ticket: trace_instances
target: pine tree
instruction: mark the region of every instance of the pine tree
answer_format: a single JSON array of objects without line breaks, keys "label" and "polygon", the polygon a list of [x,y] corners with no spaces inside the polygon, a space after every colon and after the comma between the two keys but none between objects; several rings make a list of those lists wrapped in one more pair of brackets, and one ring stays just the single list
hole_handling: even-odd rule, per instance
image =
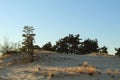
[{"label": "pine tree", "polygon": [[24,32],[22,36],[23,37],[24,37],[22,44],[24,45],[23,48],[24,48],[26,53],[27,53],[30,58],[31,56],[31,60],[32,60],[33,54],[34,44],[33,46],[34,38],[35,34],[33,33],[34,29],[33,27],[29,26],[24,26],[24,28],[23,32]]}]

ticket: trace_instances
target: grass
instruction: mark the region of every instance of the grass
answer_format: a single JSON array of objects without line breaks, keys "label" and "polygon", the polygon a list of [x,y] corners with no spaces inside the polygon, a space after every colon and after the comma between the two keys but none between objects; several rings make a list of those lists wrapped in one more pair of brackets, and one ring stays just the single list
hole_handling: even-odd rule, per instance
[{"label": "grass", "polygon": [[119,75],[120,73],[119,69],[115,69],[114,72],[115,75]]},{"label": "grass", "polygon": [[85,60],[82,64],[83,67],[87,67],[88,66],[88,62],[86,61]]},{"label": "grass", "polygon": [[12,56],[11,54],[3,54],[3,56],[2,54],[0,58],[5,59],[3,58],[8,58]]},{"label": "grass", "polygon": [[[95,72],[96,74],[98,70],[94,67],[89,65],[88,66],[88,62],[85,62],[85,64],[82,64],[85,66],[71,67],[61,67],[63,68],[59,67],[44,67],[36,65],[37,66],[33,69],[37,68],[35,71],[34,69],[35,73],[39,73],[43,75],[43,76],[47,76],[49,78],[55,77],[68,75],[72,77],[73,77],[78,74],[84,74],[82,73],[87,74],[91,76],[95,74]],[[87,63],[87,67],[86,65]],[[34,73],[33,71],[32,73]]]},{"label": "grass", "polygon": [[119,69],[112,70],[110,69],[106,69],[106,74],[109,75],[114,74],[115,75],[119,75],[120,73]]},{"label": "grass", "polygon": [[106,69],[106,73],[107,75],[111,75],[113,73],[111,69]]},{"label": "grass", "polygon": [[87,68],[87,73],[90,75],[92,75],[96,73],[96,68],[90,66],[90,67]]},{"label": "grass", "polygon": [[57,72],[55,71],[48,71],[48,78],[50,78],[54,77]]},{"label": "grass", "polygon": [[67,73],[73,72],[77,74],[80,73],[86,73],[90,75],[92,75],[96,73],[96,68],[95,68],[91,66],[87,67],[71,67],[65,68],[65,72],[69,72]]}]

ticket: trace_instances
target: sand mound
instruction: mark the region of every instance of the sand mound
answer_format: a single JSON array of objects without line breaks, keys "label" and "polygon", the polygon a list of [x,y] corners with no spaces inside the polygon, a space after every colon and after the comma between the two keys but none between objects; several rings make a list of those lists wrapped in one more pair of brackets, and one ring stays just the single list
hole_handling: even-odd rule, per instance
[{"label": "sand mound", "polygon": [[[0,59],[3,64],[1,69],[0,70],[0,79],[5,80],[119,80],[120,78],[120,69],[119,71],[120,65],[120,58],[116,57],[103,57],[106,56],[105,54],[101,56],[100,56],[96,53],[92,53],[92,56],[88,55],[71,55],[61,54],[57,54],[50,52],[46,51],[42,51],[39,53],[34,54],[34,56],[39,56],[39,59],[35,60],[35,61],[30,63],[22,64],[19,62],[15,62],[16,61],[21,61],[22,57],[24,57],[20,55],[22,54],[15,54],[11,56],[8,56],[8,55],[3,58]],[[14,62],[13,64],[9,65],[5,65],[11,62]],[[29,59],[24,59],[25,61]]]}]

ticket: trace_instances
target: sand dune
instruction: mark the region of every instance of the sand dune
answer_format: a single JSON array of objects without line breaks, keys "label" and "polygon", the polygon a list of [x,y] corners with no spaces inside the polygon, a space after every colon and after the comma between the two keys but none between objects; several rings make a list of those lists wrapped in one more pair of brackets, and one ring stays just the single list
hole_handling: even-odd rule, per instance
[{"label": "sand dune", "polygon": [[35,55],[39,56],[39,58],[33,62],[31,63],[24,64],[22,63],[20,58],[21,58],[20,54],[14,55],[7,58],[2,59],[2,58],[0,59],[1,63],[0,74],[0,80],[120,80],[120,59],[119,57],[111,56],[112,57],[105,56],[101,55],[103,56],[98,55],[94,56],[88,55],[72,55],[60,54],[48,52],[44,52],[40,53],[36,53]]}]

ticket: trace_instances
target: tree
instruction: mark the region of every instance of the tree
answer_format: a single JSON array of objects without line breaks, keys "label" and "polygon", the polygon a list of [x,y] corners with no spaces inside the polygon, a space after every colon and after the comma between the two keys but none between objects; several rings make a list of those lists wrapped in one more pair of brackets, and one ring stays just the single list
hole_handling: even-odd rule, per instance
[{"label": "tree", "polygon": [[115,48],[115,51],[118,51],[114,54],[116,55],[119,55],[120,57],[120,48]]},{"label": "tree", "polygon": [[43,45],[42,49],[49,51],[52,51],[52,46],[51,42],[46,43],[45,45]]},{"label": "tree", "polygon": [[66,42],[67,42],[66,39],[67,38],[61,38],[60,40],[56,42],[56,50],[55,48],[56,52],[63,53],[68,53],[68,46]]},{"label": "tree", "polygon": [[60,39],[60,40],[56,42],[56,46],[55,47],[56,49],[55,50],[60,53],[71,53],[78,54],[79,53],[79,49],[78,51],[80,42],[79,35],[79,34],[76,35],[70,34],[68,36],[64,36],[66,37]]},{"label": "tree", "polygon": [[54,45],[52,47],[52,51],[56,51],[56,47],[58,46]]},{"label": "tree", "polygon": [[39,45],[34,45],[34,49],[36,49],[40,50],[41,49]]},{"label": "tree", "polygon": [[28,26],[24,26],[23,32],[24,32],[22,36],[24,37],[22,44],[24,45],[23,48],[24,48],[26,53],[27,53],[30,58],[31,56],[31,62],[32,60],[33,54],[34,44],[33,46],[34,38],[35,34],[33,33],[34,29],[33,27]]},{"label": "tree", "polygon": [[100,48],[99,51],[101,53],[108,53],[107,49],[109,49],[105,46],[104,46]]},{"label": "tree", "polygon": [[94,40],[89,39],[85,40],[85,41],[81,43],[80,50],[82,50],[82,54],[90,54],[92,52],[98,52],[98,43],[97,39]]}]

